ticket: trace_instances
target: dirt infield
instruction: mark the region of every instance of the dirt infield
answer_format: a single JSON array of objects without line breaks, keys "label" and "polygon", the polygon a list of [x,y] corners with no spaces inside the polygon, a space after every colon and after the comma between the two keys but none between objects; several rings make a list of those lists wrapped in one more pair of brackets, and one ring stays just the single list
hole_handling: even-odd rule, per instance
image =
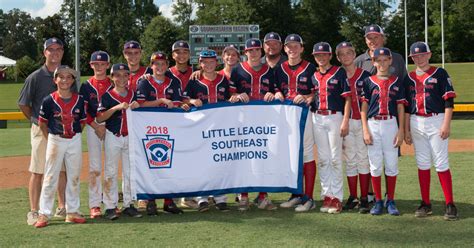
[{"label": "dirt infield", "polygon": [[[6,157],[0,158],[0,189],[13,188],[23,187],[27,187],[30,174],[28,171],[28,167],[30,159],[30,156],[20,156],[16,157]],[[474,152],[474,140],[450,140],[449,147],[449,152]],[[83,153],[83,166],[81,174],[81,181],[87,181],[88,173],[88,158],[87,153]],[[414,153],[413,146],[402,145],[402,155],[413,155]]]}]

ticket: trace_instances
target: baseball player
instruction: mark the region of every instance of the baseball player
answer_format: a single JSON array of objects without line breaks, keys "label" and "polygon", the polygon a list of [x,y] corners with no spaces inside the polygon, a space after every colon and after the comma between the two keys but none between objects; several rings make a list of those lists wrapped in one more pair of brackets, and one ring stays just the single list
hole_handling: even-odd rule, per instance
[{"label": "baseball player", "polygon": [[315,87],[315,95],[312,109],[314,113],[312,117],[314,139],[317,146],[318,156],[318,166],[321,184],[321,195],[323,202],[320,211],[334,214],[342,212],[343,188],[342,151],[342,146],[343,138],[349,133],[349,118],[351,111],[351,94],[345,70],[340,67],[331,65],[332,51],[331,46],[326,42],[319,42],[314,45],[312,54],[319,67],[319,71],[315,72],[311,79]]},{"label": "baseball player", "polygon": [[408,74],[405,87],[407,93],[406,97],[409,103],[408,110],[406,117],[405,139],[407,144],[413,143],[415,148],[415,153],[418,169],[418,175],[422,201],[415,213],[415,217],[425,217],[432,214],[432,208],[430,200],[430,171],[432,162],[436,170],[444,193],[446,206],[444,219],[449,220],[456,220],[458,217],[457,210],[453,199],[452,180],[448,158],[448,138],[450,134],[450,124],[453,112],[455,94],[452,83],[448,74],[443,68],[434,67],[430,65],[431,52],[429,46],[423,42],[416,42],[410,46],[410,56],[416,65],[416,69]]},{"label": "baseball player", "polygon": [[229,45],[224,48],[222,52],[222,59],[224,64],[224,68],[217,73],[222,74],[220,75],[225,76],[227,80],[230,80],[231,74],[232,69],[239,64],[240,60],[240,54],[237,48],[233,45]]},{"label": "baseball player", "polygon": [[67,176],[68,178],[66,188],[66,217],[65,222],[70,223],[85,223],[86,219],[79,213],[80,203],[80,180],[79,180],[82,164],[82,156],[81,133],[84,126],[86,118],[84,101],[81,96],[71,90],[75,86],[76,72],[72,69],[66,66],[59,66],[54,73],[54,81],[59,89],[44,98],[39,115],[39,123],[42,133],[48,140],[46,155],[46,163],[40,199],[39,217],[35,225],[38,228],[46,227],[52,214],[54,200],[54,196],[58,183],[58,179],[63,162],[65,163]]},{"label": "baseball player", "polygon": [[[316,69],[314,65],[300,57],[304,51],[303,40],[298,34],[290,34],[285,38],[284,49],[288,56],[288,60],[276,67],[275,72],[276,83],[275,98],[279,100],[287,99],[291,100],[296,104],[304,104],[308,105],[312,102],[313,96],[311,78]],[[288,200],[279,206],[285,208],[296,207],[295,212],[305,212],[315,208],[315,204],[313,198],[314,185],[316,173],[316,164],[314,160],[313,150],[314,142],[313,137],[311,115],[308,114],[305,126],[303,142],[303,161],[304,195],[300,195],[292,194]]]},{"label": "baseball player", "polygon": [[[38,218],[39,202],[43,178],[46,154],[47,139],[42,134],[38,124],[38,118],[41,105],[44,98],[58,89],[54,82],[53,75],[55,69],[60,65],[64,52],[62,40],[53,37],[48,39],[44,43],[44,47],[43,54],[45,58],[45,62],[43,66],[29,75],[26,79],[20,94],[18,101],[18,105],[27,120],[31,120],[31,159],[29,169],[28,169],[31,174],[29,181],[28,190],[30,206],[30,210],[27,215],[27,225],[34,225]],[[58,187],[58,207],[54,217],[65,217],[65,194],[66,180],[65,169],[63,165],[60,173]],[[72,89],[76,92],[76,86]]]},{"label": "baseball player", "polygon": [[181,89],[185,89],[192,73],[193,73],[193,68],[188,65],[190,58],[190,53],[188,41],[180,40],[175,42],[172,46],[172,57],[176,64],[169,69],[172,75],[178,79],[181,85]]},{"label": "baseball player", "polygon": [[[245,54],[248,60],[237,65],[232,69],[231,78],[231,87],[236,93],[231,97],[230,101],[235,102],[239,101],[247,103],[251,100],[257,100],[274,101],[274,92],[275,82],[273,69],[272,69],[266,64],[261,64],[262,50],[262,45],[260,39],[251,38],[246,41],[245,46]],[[260,192],[258,196],[258,201],[257,205],[259,209],[273,210],[277,209],[268,197],[267,192]],[[249,210],[249,204],[248,191],[241,194],[239,202],[239,211],[245,211]]]},{"label": "baseball player", "polygon": [[[170,108],[182,106],[182,95],[181,84],[179,80],[173,76],[169,76],[166,74],[169,64],[166,54],[160,52],[156,52],[151,55],[150,62],[150,66],[153,71],[153,75],[147,79],[140,79],[138,83],[137,96],[138,101],[142,107],[165,107]],[[183,212],[173,201],[171,198],[166,198],[164,201],[163,211],[175,214],[182,214]],[[146,207],[148,215],[156,215],[157,211],[156,202],[153,200],[149,200]],[[189,109],[187,105],[183,105],[187,111]]]},{"label": "baseball player", "polygon": [[94,72],[94,75],[81,85],[80,94],[83,98],[86,105],[87,118],[86,123],[88,124],[87,133],[87,140],[89,160],[89,200],[90,216],[92,219],[100,217],[102,215],[100,205],[102,201],[102,188],[101,173],[103,168],[102,164],[103,158],[102,160],[103,141],[105,137],[106,130],[105,125],[100,125],[96,122],[97,110],[102,95],[112,88],[112,84],[110,78],[107,77],[107,71],[110,65],[110,56],[105,51],[97,51],[92,53],[89,63]]},{"label": "baseball player", "polygon": [[105,162],[104,177],[105,177],[103,201],[106,209],[105,213],[105,217],[111,220],[117,219],[118,215],[115,209],[118,205],[118,187],[117,183],[119,160],[121,160],[122,168],[122,178],[123,206],[122,213],[132,217],[142,217],[134,206],[133,201],[136,197],[133,193],[130,176],[131,170],[129,155],[128,130],[126,116],[126,109],[130,108],[133,109],[139,107],[134,91],[128,88],[128,84],[130,73],[128,66],[124,64],[114,64],[111,69],[111,75],[114,87],[102,96],[98,109],[98,113],[96,118],[99,123],[104,122],[106,127],[105,144]]},{"label": "baseball player", "polygon": [[[229,81],[223,76],[216,72],[217,62],[217,53],[213,50],[204,50],[200,52],[199,60],[199,64],[201,68],[201,74],[199,79],[191,79],[188,83],[184,91],[183,96],[185,104],[183,105],[192,105],[196,107],[200,107],[204,104],[212,104],[214,103],[228,101],[231,95]],[[216,208],[221,211],[230,211],[226,202],[228,198],[224,195],[216,195],[214,198]],[[205,212],[209,210],[208,196],[201,196],[196,198],[198,203],[198,212]]]},{"label": "baseball player", "polygon": [[[394,75],[390,75],[390,67],[392,60],[391,51],[387,48],[379,48],[374,50],[373,59],[374,66],[377,68],[377,74],[364,80],[361,101],[362,101],[361,114],[363,129],[364,141],[368,146],[368,154],[373,187],[375,194],[376,201],[370,212],[373,215],[381,215],[383,212],[384,204],[382,198],[381,181],[381,177],[384,167],[387,189],[387,202],[386,206],[387,210],[390,215],[398,215],[400,214],[395,204],[394,197],[396,182],[398,171],[398,148],[402,143],[404,136],[404,106],[406,103],[403,85],[403,80]],[[398,114],[398,128],[396,117]]]},{"label": "baseball player", "polygon": [[127,63],[130,70],[129,86],[128,87],[134,91],[136,91],[137,85],[137,81],[146,73],[147,69],[146,67],[140,65],[142,53],[141,45],[136,41],[129,41],[124,44],[123,51],[124,58],[127,60]]},{"label": "baseball player", "polygon": [[[336,55],[338,60],[346,72],[351,92],[351,110],[349,124],[349,134],[343,138],[343,153],[346,163],[346,171],[349,190],[349,197],[342,210],[351,210],[359,206],[359,213],[369,213],[368,195],[370,176],[367,148],[364,142],[360,112],[360,94],[362,90],[363,80],[371,75],[368,72],[355,66],[354,61],[356,54],[355,49],[350,42],[345,41],[340,43],[336,47]],[[360,184],[360,202],[357,196],[357,184],[359,178]]]},{"label": "baseball player", "polygon": [[265,54],[266,55],[261,58],[261,63],[264,64],[268,64],[271,68],[275,68],[276,66],[280,66],[283,62],[288,60],[288,57],[282,53],[283,46],[281,38],[279,34],[275,32],[268,32],[264,37],[264,42],[263,47]]}]

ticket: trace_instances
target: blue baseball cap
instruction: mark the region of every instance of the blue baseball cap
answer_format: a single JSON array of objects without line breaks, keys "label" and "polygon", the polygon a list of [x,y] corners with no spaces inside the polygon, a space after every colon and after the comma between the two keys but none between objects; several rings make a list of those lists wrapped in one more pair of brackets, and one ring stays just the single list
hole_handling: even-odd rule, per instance
[{"label": "blue baseball cap", "polygon": [[351,42],[346,41],[342,41],[344,42],[340,42],[336,47],[336,51],[337,50],[341,48],[354,48]]},{"label": "blue baseball cap", "polygon": [[421,41],[413,43],[410,47],[410,57],[423,54],[431,53],[431,51],[429,47],[425,42],[419,42]]},{"label": "blue baseball cap", "polygon": [[172,51],[175,51],[177,49],[181,49],[179,48],[190,50],[188,42],[183,40],[179,40],[175,42],[172,46]]},{"label": "blue baseball cap", "polygon": [[160,60],[164,60],[167,61],[168,59],[166,54],[162,52],[155,52],[151,55],[150,60],[150,64],[151,64],[156,61]]},{"label": "blue baseball cap", "polygon": [[111,76],[114,72],[120,71],[118,70],[123,70],[127,72],[127,73],[131,73],[130,72],[128,65],[123,63],[120,63],[112,65],[110,72]]},{"label": "blue baseball cap", "polygon": [[379,25],[375,24],[371,24],[371,25],[365,27],[365,36],[364,34],[365,38],[368,34],[377,34],[384,35],[384,31],[383,30]]},{"label": "blue baseball cap", "polygon": [[285,45],[286,45],[291,42],[296,42],[301,44],[302,46],[303,44],[303,40],[301,36],[297,34],[291,34],[289,35],[285,38],[284,46]]},{"label": "blue baseball cap", "polygon": [[106,62],[110,63],[110,57],[108,53],[104,51],[96,51],[91,54],[90,63],[99,62],[99,61]]},{"label": "blue baseball cap", "polygon": [[199,55],[199,59],[208,58],[213,58],[217,59],[217,54],[214,50],[210,49],[206,50],[202,50]]},{"label": "blue baseball cap", "polygon": [[391,57],[392,55],[390,49],[383,47],[379,48],[377,48],[373,53],[373,57],[371,58],[376,58],[380,56],[384,56],[383,55]]},{"label": "blue baseball cap", "polygon": [[59,39],[55,37],[54,37],[47,39],[44,43],[44,50],[45,50],[50,46],[54,44],[61,45],[59,46],[64,47],[64,43]]},{"label": "blue baseball cap", "polygon": [[247,40],[245,44],[245,51],[252,49],[260,49],[262,48],[262,44],[260,40],[255,38],[251,38]]},{"label": "blue baseball cap", "polygon": [[325,42],[318,42],[320,43],[316,43],[313,47],[313,51],[312,54],[332,54],[332,49],[329,43]]},{"label": "blue baseball cap", "polygon": [[271,32],[267,33],[264,37],[264,43],[268,41],[275,40],[275,41],[279,41],[280,43],[282,42],[281,38],[279,34],[275,32]]},{"label": "blue baseball cap", "polygon": [[131,40],[133,41],[129,41],[124,44],[123,50],[130,49],[141,49],[141,45],[136,41]]}]

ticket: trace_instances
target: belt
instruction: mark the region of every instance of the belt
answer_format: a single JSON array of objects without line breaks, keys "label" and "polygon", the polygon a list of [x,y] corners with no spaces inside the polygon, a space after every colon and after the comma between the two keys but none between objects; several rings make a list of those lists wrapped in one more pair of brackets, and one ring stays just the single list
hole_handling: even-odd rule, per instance
[{"label": "belt", "polygon": [[316,113],[322,115],[332,115],[337,113],[337,111],[333,110],[317,110]]},{"label": "belt", "polygon": [[389,115],[376,115],[378,116],[374,116],[373,119],[376,120],[388,120],[393,118],[393,116]]},{"label": "belt", "polygon": [[356,120],[361,120],[361,118],[359,117],[356,118],[352,117],[349,119]]},{"label": "belt", "polygon": [[128,136],[128,133],[120,134],[122,133],[115,133],[117,134],[113,134],[117,137],[123,137],[121,136],[125,137]]},{"label": "belt", "polygon": [[73,135],[74,136],[69,135],[59,134],[58,136],[65,139],[71,139],[75,136]]},{"label": "belt", "polygon": [[422,114],[418,114],[417,112],[416,116],[429,117],[436,116],[439,114],[437,113]]}]

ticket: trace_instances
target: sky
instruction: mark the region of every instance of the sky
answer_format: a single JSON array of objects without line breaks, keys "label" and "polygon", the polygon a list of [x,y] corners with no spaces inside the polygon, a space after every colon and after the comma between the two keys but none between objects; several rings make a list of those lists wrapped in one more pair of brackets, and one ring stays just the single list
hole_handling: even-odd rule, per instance
[{"label": "sky", "polygon": [[[0,7],[5,13],[14,8],[17,8],[21,10],[29,13],[33,17],[40,17],[44,18],[48,16],[53,15],[59,11],[63,0],[0,0]],[[154,0],[155,5],[159,6],[159,8],[163,16],[171,18],[171,12],[172,0]]]}]

